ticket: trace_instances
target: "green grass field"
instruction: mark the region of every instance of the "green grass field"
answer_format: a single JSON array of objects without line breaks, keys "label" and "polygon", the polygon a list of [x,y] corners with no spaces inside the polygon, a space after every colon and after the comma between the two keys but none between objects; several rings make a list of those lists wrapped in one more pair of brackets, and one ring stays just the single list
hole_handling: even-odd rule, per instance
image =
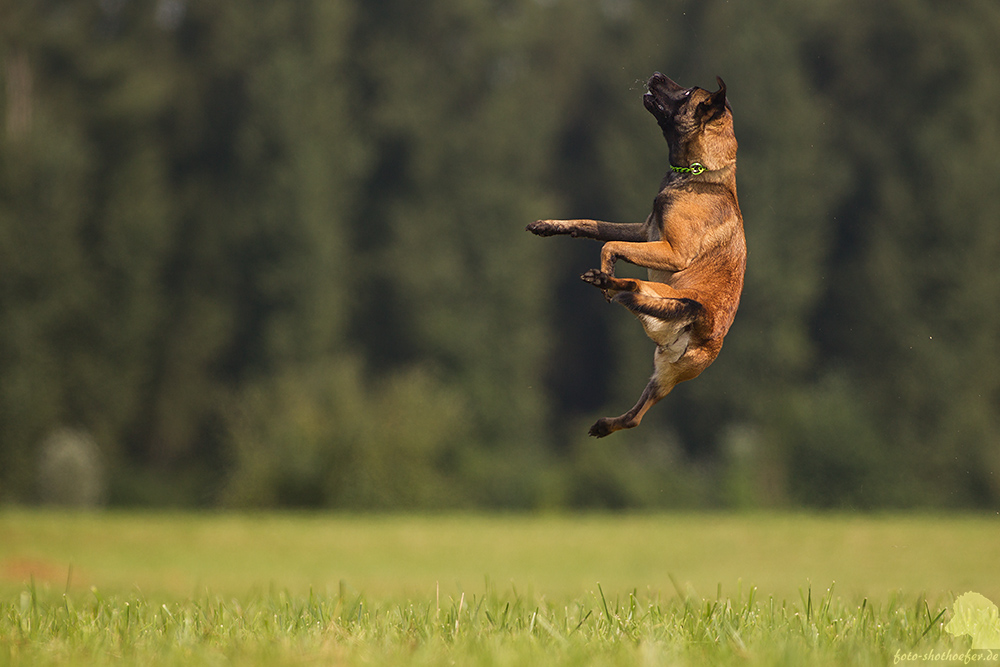
[{"label": "green grass field", "polygon": [[728,515],[724,514],[541,516],[368,516],[117,513],[74,514],[11,510],[0,512],[0,664],[427,664],[519,665],[530,664],[895,664],[966,656],[970,641],[944,632],[955,596],[970,590],[1000,601],[1000,520],[992,516]]}]

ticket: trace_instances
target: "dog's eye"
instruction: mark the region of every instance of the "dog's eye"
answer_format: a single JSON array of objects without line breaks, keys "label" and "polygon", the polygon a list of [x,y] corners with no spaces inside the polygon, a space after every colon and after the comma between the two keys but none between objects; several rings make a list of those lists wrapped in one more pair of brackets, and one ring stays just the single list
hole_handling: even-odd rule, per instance
[{"label": "dog's eye", "polygon": [[684,94],[684,97],[690,97],[693,91],[690,89],[688,90],[686,90]]}]

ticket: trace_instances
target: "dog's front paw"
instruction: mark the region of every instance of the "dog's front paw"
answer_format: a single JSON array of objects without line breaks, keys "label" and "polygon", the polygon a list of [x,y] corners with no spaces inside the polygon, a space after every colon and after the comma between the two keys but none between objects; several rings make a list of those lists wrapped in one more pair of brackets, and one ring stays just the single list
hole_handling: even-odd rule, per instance
[{"label": "dog's front paw", "polygon": [[547,220],[539,220],[526,226],[526,230],[536,235],[546,237],[560,234],[564,232],[558,222],[559,221]]}]

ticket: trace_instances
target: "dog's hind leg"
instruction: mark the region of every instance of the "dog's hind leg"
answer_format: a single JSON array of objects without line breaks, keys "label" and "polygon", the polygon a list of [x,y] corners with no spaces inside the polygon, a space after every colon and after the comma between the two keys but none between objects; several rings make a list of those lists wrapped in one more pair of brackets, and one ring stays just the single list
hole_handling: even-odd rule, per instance
[{"label": "dog's hind leg", "polygon": [[[599,419],[590,430],[590,436],[604,437],[616,431],[638,426],[647,410],[670,393],[676,384],[696,377],[715,358],[721,345],[721,339],[707,342],[699,339],[708,324],[704,316],[705,310],[701,303],[690,298],[678,297],[658,297],[632,291],[620,291],[612,297],[639,317],[647,334],[657,345],[654,361],[654,373],[637,402],[629,411],[618,417]],[[623,283],[628,281],[611,278]]]},{"label": "dog's hind leg", "polygon": [[642,393],[637,403],[627,412],[620,416],[613,418],[601,418],[589,430],[589,435],[600,438],[609,435],[615,431],[632,428],[638,426],[647,410],[668,394],[672,387],[663,392],[656,375],[649,382]]},{"label": "dog's hind leg", "polygon": [[618,278],[599,269],[590,269],[581,275],[581,280],[602,289],[606,294],[611,292],[610,297],[636,314],[643,314],[666,320],[689,316],[697,316],[703,309],[697,292],[693,290],[679,290],[663,283],[627,278]]},{"label": "dog's hind leg", "polygon": [[623,291],[614,295],[612,300],[622,305],[636,315],[645,315],[658,319],[676,321],[685,320],[692,322],[705,311],[703,305],[692,298],[682,297],[655,297],[640,293],[629,291]]},{"label": "dog's hind leg", "polygon": [[624,291],[635,292],[640,288],[639,281],[634,279],[625,279],[617,278],[602,271],[595,269],[590,269],[580,276],[581,280],[604,290]]},{"label": "dog's hind leg", "polygon": [[677,384],[697,377],[716,357],[721,346],[721,340],[702,345],[693,345],[686,333],[681,332],[671,345],[658,345],[654,357],[654,373],[634,406],[627,412],[617,417],[600,419],[591,427],[589,434],[598,438],[607,436],[616,431],[635,427],[639,425],[645,413],[654,405],[669,394]]}]

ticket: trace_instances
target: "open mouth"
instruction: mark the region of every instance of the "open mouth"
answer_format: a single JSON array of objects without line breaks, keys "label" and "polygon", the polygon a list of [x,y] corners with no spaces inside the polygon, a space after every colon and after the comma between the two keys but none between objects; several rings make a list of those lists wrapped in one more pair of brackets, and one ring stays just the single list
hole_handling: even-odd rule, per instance
[{"label": "open mouth", "polygon": [[643,102],[647,110],[655,114],[665,114],[666,110],[662,104],[658,101],[652,92],[647,92],[643,97]]},{"label": "open mouth", "polygon": [[664,117],[673,112],[680,97],[687,90],[659,72],[655,72],[646,83],[647,92],[643,97],[643,102],[646,108],[657,117]]}]

